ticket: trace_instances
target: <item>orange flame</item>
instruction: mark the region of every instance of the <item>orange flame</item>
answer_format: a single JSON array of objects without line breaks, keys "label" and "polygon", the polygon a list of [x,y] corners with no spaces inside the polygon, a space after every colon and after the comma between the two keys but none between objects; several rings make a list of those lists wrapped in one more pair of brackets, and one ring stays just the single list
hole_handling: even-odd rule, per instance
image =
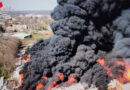
[{"label": "orange flame", "polygon": [[57,73],[56,76],[59,77],[60,80],[64,80],[64,75],[61,73]]},{"label": "orange flame", "polygon": [[128,67],[126,67],[125,77],[130,83],[130,66]]},{"label": "orange flame", "polygon": [[68,82],[71,86],[73,83],[77,83],[77,80],[74,78],[76,77],[74,77],[71,75],[70,74],[68,81]]},{"label": "orange flame", "polygon": [[125,66],[126,64],[124,61],[118,60],[116,63],[119,65]]},{"label": "orange flame", "polygon": [[55,88],[59,87],[59,84],[56,83],[56,81],[51,82],[53,83],[48,87],[48,90],[50,90],[54,87],[57,87]]},{"label": "orange flame", "polygon": [[61,85],[58,84],[54,87],[57,88]]},{"label": "orange flame", "polygon": [[[68,85],[72,85],[73,83],[77,83],[77,81],[74,76],[70,75],[67,82],[63,83],[63,85],[68,84]],[[56,84],[58,83],[54,80],[55,81],[51,82],[53,83],[48,86],[48,90],[51,90],[52,88],[56,88],[60,86],[60,84]],[[56,73],[56,75],[60,80],[64,80],[64,75],[61,73]],[[42,77],[45,79],[48,77],[44,76]]]},{"label": "orange flame", "polygon": [[43,87],[45,86],[41,83],[38,83],[37,87],[36,85],[36,90],[38,90]]},{"label": "orange flame", "polygon": [[[49,85],[48,90],[51,90],[54,86],[56,88],[60,86],[60,85],[55,82],[57,81],[53,81],[51,85]],[[56,75],[60,80],[64,80],[64,75],[61,73],[56,73]],[[45,77],[44,76],[44,78],[45,78]]]},{"label": "orange flame", "polygon": [[18,90],[20,90],[21,85],[22,87],[23,80],[22,79],[24,78],[24,74],[22,73],[21,72],[20,77],[21,79]]},{"label": "orange flame", "polygon": [[96,61],[102,65],[100,66],[104,66],[105,64],[105,60],[103,59],[99,59]]},{"label": "orange flame", "polygon": [[43,79],[47,80],[49,78],[47,76],[43,76]]},{"label": "orange flame", "polygon": [[22,58],[22,60],[29,62],[30,60],[30,56],[28,55],[23,55]]},{"label": "orange flame", "polygon": [[107,66],[105,66],[105,60],[103,59],[98,59],[97,62],[101,64],[102,68],[103,66],[104,68],[105,69],[107,74],[112,77],[113,76],[111,72],[109,67]]},{"label": "orange flame", "polygon": [[26,61],[29,62],[30,60],[30,56],[27,56],[27,57]]},{"label": "orange flame", "polygon": [[[117,60],[115,64],[124,66],[125,68],[125,70],[119,69],[118,71],[124,74],[122,75],[124,76],[118,76],[116,77],[118,81],[119,80],[121,83],[130,82],[130,63],[127,64],[125,61],[121,60]],[[109,67],[105,65],[105,60],[103,59],[99,59],[96,61],[102,65],[100,66],[103,66],[106,71],[106,72],[111,78],[113,75]],[[115,66],[114,64],[113,67]]]},{"label": "orange flame", "polygon": [[21,80],[22,79],[24,78],[24,74],[22,72],[20,75]]},{"label": "orange flame", "polygon": [[22,87],[23,80],[21,80],[19,86],[18,90],[20,90],[21,85]]},{"label": "orange flame", "polygon": [[119,76],[117,76],[117,80],[122,83],[126,82],[125,81],[123,77]]},{"label": "orange flame", "polygon": [[51,90],[53,87],[51,84],[48,88],[48,90]]}]

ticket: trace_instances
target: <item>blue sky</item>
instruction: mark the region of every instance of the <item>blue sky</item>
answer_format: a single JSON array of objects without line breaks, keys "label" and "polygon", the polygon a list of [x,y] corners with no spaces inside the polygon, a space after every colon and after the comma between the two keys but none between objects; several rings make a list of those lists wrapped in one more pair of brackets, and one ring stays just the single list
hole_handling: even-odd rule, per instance
[{"label": "blue sky", "polygon": [[53,10],[54,8],[57,4],[57,0],[0,0],[0,1],[4,2],[3,3],[4,8],[10,8],[14,10]]}]

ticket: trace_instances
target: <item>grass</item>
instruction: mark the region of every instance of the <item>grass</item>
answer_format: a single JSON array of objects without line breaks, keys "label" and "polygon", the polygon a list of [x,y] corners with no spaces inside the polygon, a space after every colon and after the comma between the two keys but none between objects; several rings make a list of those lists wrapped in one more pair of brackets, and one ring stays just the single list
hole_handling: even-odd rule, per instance
[{"label": "grass", "polygon": [[32,34],[32,38],[27,38],[23,40],[22,41],[23,44],[25,45],[30,44],[36,42],[38,39],[43,38],[41,39],[46,39],[52,36],[54,34],[50,31],[48,31],[42,32],[42,33],[38,31],[34,31]]},{"label": "grass", "polygon": [[16,38],[12,37],[11,37],[7,39],[2,38],[1,33],[0,35],[0,77],[3,76],[5,77],[3,78],[8,78],[10,73],[14,70],[15,66],[14,68],[15,65],[14,65],[16,61],[16,57],[17,59],[16,55],[18,50],[18,48],[20,44],[20,40]]},{"label": "grass", "polygon": [[22,33],[27,34],[28,33],[27,30],[19,30],[19,33]]},{"label": "grass", "polygon": [[10,77],[10,73],[15,69],[15,65],[14,65],[17,60],[16,53],[17,55],[18,48],[21,43],[27,45],[32,43],[37,42],[35,41],[41,38],[44,39],[51,37],[53,34],[51,31],[40,32],[36,31],[32,33],[32,38],[27,38],[23,40],[22,39],[20,43],[20,40],[19,39],[12,37],[10,37],[6,39],[2,38],[2,34],[0,32],[0,77],[3,76],[5,77],[3,78],[8,78]]}]

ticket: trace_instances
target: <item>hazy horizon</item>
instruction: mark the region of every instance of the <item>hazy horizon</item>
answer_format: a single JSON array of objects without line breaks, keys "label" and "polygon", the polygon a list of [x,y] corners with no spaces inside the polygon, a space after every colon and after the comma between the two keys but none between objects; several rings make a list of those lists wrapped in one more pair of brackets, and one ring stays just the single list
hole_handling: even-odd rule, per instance
[{"label": "hazy horizon", "polygon": [[34,0],[36,1],[32,0],[2,0],[3,4],[3,8],[7,8],[8,10],[8,8],[14,11],[52,11],[57,4],[57,0]]}]

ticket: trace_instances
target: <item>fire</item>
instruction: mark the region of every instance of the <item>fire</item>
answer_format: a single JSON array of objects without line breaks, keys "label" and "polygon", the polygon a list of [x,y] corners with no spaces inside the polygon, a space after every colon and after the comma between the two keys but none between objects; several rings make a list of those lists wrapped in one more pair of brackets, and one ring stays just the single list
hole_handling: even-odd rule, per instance
[{"label": "fire", "polygon": [[20,74],[20,78],[23,79],[24,78],[24,74],[22,74],[24,73]]},{"label": "fire", "polygon": [[19,86],[18,90],[20,90],[21,85],[22,87],[23,80],[21,80]]},{"label": "fire", "polygon": [[110,72],[110,68],[106,66],[104,66],[105,69],[108,75],[111,77],[113,76],[111,70]]},{"label": "fire", "polygon": [[29,62],[30,60],[30,55],[22,55],[22,60],[25,60],[23,61]]},{"label": "fire", "polygon": [[130,66],[128,67],[126,67],[126,70],[125,77],[130,83]]},{"label": "fire", "polygon": [[125,66],[125,62],[120,60],[119,59],[116,63],[119,65]]},{"label": "fire", "polygon": [[58,76],[60,80],[64,80],[64,75],[61,73],[57,73],[56,76]]},{"label": "fire", "polygon": [[71,86],[73,83],[77,83],[77,80],[74,78],[76,77],[74,77],[71,75],[70,74],[68,81],[68,82]]},{"label": "fire", "polygon": [[[24,74],[22,73],[21,72],[20,77],[22,80],[24,78]],[[21,87],[23,82],[23,80],[20,81],[20,83],[19,87]]]},{"label": "fire", "polygon": [[[64,82],[60,83],[57,83],[54,79],[52,82],[48,87],[48,90],[51,90],[52,88],[56,88],[60,87],[60,84],[67,85],[65,84],[70,85],[74,84],[72,83],[77,83],[77,81],[73,75],[70,75],[68,79],[68,81],[66,81],[65,83],[64,79],[65,78],[64,75],[61,73],[56,73],[55,77],[56,75],[60,80],[64,81]],[[48,80],[48,77],[44,76],[43,75],[43,79]],[[37,84],[37,86],[38,86],[38,85]]]},{"label": "fire", "polygon": [[123,77],[118,78],[120,82],[124,83],[125,82],[130,82],[130,63],[126,63],[125,61],[117,61],[117,64],[120,65],[125,66],[125,70],[124,71],[122,70],[119,71],[122,72],[124,74]]},{"label": "fire", "polygon": [[29,62],[30,60],[30,56],[27,56],[27,57],[26,61]]},{"label": "fire", "polygon": [[[60,85],[55,82],[57,81],[53,81],[51,85],[49,85],[48,90],[50,90],[55,87],[56,88],[60,86]],[[56,73],[56,75],[60,80],[64,80],[64,75],[61,73]],[[46,79],[45,75],[43,78]]]},{"label": "fire", "polygon": [[103,59],[98,59],[97,62],[101,64],[102,68],[103,66],[106,71],[108,75],[112,77],[113,76],[111,72],[109,67],[107,66],[105,66],[105,60]]},{"label": "fire", "polygon": [[41,83],[38,83],[36,87],[36,90],[38,90],[43,87],[45,86]]},{"label": "fire", "polygon": [[[51,90],[54,86],[56,88],[60,86],[60,85],[55,82],[57,81],[53,81],[51,85],[49,85],[48,90]],[[56,75],[60,80],[64,80],[64,75],[61,73],[56,73]],[[42,77],[46,80],[47,80],[47,77],[45,76]]]},{"label": "fire", "polygon": [[100,66],[104,66],[105,64],[105,60],[103,59],[99,59],[96,61],[102,65]]},{"label": "fire", "polygon": [[[60,86],[60,85],[55,82],[57,81],[53,81],[51,85],[49,85],[48,90],[51,90],[54,86],[56,88]],[[56,75],[60,80],[64,80],[64,75],[61,73],[56,73]],[[45,78],[45,77],[44,76],[44,78]]]},{"label": "fire", "polygon": [[23,80],[22,79],[24,78],[24,74],[22,73],[21,72],[20,77],[21,79],[18,90],[20,90],[21,85],[22,87]]},{"label": "fire", "polygon": [[43,76],[43,79],[47,80],[48,78],[49,77]]},{"label": "fire", "polygon": [[51,90],[53,87],[51,84],[48,88],[48,90]]},{"label": "fire", "polygon": [[56,83],[56,81],[51,82],[53,83],[48,87],[48,90],[50,90],[54,87],[57,87],[55,88],[59,87],[59,84]]},{"label": "fire", "polygon": [[58,84],[54,87],[57,88],[61,85]]},{"label": "fire", "polygon": [[[124,75],[122,76],[118,75],[117,77],[116,75],[117,80],[121,82],[121,83],[130,82],[130,63],[127,63],[123,60],[117,60],[115,64],[113,65],[113,69],[116,65],[120,65],[125,67],[125,70],[119,69],[118,72],[120,72]],[[98,59],[97,62],[100,63],[103,68],[104,66],[104,70],[105,69],[107,74],[111,77],[113,76],[113,75],[109,67],[105,65],[105,60],[103,59]]]}]

